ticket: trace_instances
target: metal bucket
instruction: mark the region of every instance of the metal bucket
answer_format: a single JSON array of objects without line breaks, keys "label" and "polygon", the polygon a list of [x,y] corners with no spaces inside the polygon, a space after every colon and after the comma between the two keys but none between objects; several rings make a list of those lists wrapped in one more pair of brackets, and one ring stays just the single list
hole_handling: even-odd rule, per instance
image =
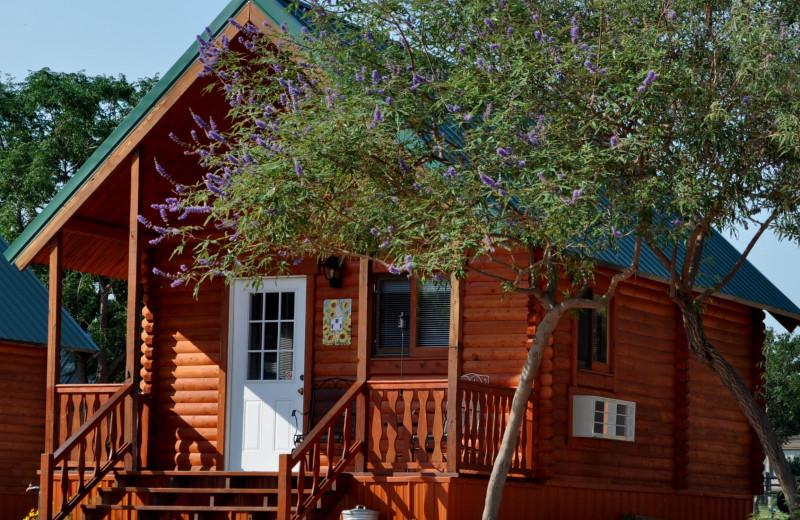
[{"label": "metal bucket", "polygon": [[341,520],[379,520],[379,512],[367,509],[362,505],[357,505],[354,509],[348,510],[343,510],[341,516]]}]

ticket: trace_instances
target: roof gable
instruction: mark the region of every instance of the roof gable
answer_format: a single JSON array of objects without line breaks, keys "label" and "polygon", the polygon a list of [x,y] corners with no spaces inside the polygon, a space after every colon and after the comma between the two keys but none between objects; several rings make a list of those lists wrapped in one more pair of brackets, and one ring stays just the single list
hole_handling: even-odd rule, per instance
[{"label": "roof gable", "polygon": [[[0,262],[0,341],[41,345],[47,345],[48,315],[48,291],[31,270],[20,271],[3,258]],[[65,348],[90,352],[94,352],[99,350],[86,332],[82,330],[74,319],[62,307],[62,344]],[[9,244],[0,236],[0,253],[5,252]]]},{"label": "roof gable", "polygon": [[[38,239],[48,240],[57,230],[53,224],[60,213],[76,209],[68,207],[69,201],[90,182],[98,171],[124,143],[131,134],[189,71],[196,62],[199,55],[196,41],[183,54],[143,99],[98,148],[44,209],[26,228],[13,244],[9,246],[5,253],[6,259],[22,268],[27,267],[35,251],[26,251]],[[284,24],[292,33],[299,34],[303,25],[301,21],[286,10],[289,3],[283,0],[232,0],[207,28],[216,39],[229,25],[227,20],[237,17],[253,6],[258,8],[258,12],[245,12],[246,20],[264,19],[277,26]]]}]

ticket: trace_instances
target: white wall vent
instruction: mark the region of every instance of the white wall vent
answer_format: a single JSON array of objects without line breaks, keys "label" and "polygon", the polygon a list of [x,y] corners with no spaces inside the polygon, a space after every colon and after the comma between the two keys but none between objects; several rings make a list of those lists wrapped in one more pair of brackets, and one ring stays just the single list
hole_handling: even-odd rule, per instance
[{"label": "white wall vent", "polygon": [[580,395],[573,395],[573,437],[592,437],[627,441],[634,442],[635,420],[635,403],[632,402],[596,396]]}]

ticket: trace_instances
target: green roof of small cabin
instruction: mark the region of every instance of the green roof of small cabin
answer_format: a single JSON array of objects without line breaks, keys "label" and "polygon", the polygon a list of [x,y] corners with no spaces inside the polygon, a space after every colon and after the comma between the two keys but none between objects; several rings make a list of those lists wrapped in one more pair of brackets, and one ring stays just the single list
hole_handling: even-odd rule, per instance
[{"label": "green roof of small cabin", "polygon": [[[73,196],[87,183],[113,152],[121,146],[127,138],[186,73],[198,58],[197,44],[193,44],[169,70],[132,112],[104,142],[75,175],[8,249],[4,255],[13,264],[50,224]],[[749,306],[767,310],[790,331],[800,323],[800,309],[751,264],[747,261],[735,276],[720,292],[720,297],[740,302]],[[300,34],[304,22],[287,10],[288,3],[283,0],[232,0],[209,26],[212,34],[216,37],[224,30],[229,19],[235,17],[249,4],[255,6],[276,26],[284,24],[291,33]],[[704,250],[703,274],[698,283],[708,286],[721,279],[736,260],[738,253],[723,237],[715,233]],[[625,238],[616,252],[606,251],[597,258],[603,264],[617,266],[628,266],[633,250],[633,241]],[[662,280],[669,278],[667,272],[650,251],[643,251],[640,266],[641,275]]]},{"label": "green roof of small cabin", "polygon": [[[20,271],[2,257],[0,261],[0,341],[4,342],[43,345],[47,345],[48,315],[48,291],[34,273],[28,269]],[[86,332],[82,330],[74,319],[62,307],[62,347],[88,352],[94,352],[99,350]],[[0,253],[4,253],[8,246],[7,242],[0,236]]]}]

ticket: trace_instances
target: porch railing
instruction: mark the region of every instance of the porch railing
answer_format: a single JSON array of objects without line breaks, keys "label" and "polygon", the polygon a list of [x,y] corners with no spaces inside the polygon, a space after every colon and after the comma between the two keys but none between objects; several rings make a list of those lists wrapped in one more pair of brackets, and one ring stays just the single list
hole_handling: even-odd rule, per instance
[{"label": "porch railing", "polygon": [[[133,404],[128,401],[133,399],[133,383],[118,386],[116,392],[106,398],[101,387],[97,396],[87,397],[90,391],[83,394],[64,392],[59,399],[73,409],[73,417],[68,419],[62,416],[62,421],[80,425],[60,446],[54,453],[42,454],[40,482],[40,516],[45,519],[62,520],[68,515],[121,459],[132,448],[131,439],[125,439],[124,408]],[[53,504],[55,474],[60,475],[61,504]],[[92,414],[88,413],[101,398],[105,400]],[[71,480],[77,480],[77,490],[71,490]],[[84,419],[75,422],[75,414]]]},{"label": "porch railing", "polygon": [[[362,380],[355,383],[317,425],[304,438],[300,445],[290,454],[282,454],[279,459],[278,520],[287,520],[304,517],[313,507],[322,494],[331,489],[335,481],[362,451],[363,441],[355,436],[355,422],[357,413],[363,414],[364,404],[362,391],[365,384]],[[311,479],[311,489],[306,494],[306,483]],[[323,474],[323,457],[325,464]]]},{"label": "porch railing", "polygon": [[[88,420],[124,385],[120,384],[106,384],[102,385],[78,384],[58,384],[56,388],[59,414],[58,435],[58,446],[62,445]],[[78,459],[68,461],[74,467]],[[91,465],[93,461],[87,460],[87,465]]]},{"label": "porch railing", "polygon": [[[459,381],[457,387],[455,419],[448,423],[448,383],[444,380],[370,380],[356,382],[291,454],[281,455],[278,506],[278,520],[288,520],[302,518],[346,469],[355,467],[358,455],[366,456],[366,464],[355,469],[373,471],[462,471],[474,473],[490,473],[497,456],[509,415],[515,389],[477,382]],[[528,403],[526,415],[514,453],[510,473],[529,477],[534,473],[533,448],[532,404]],[[448,453],[448,436],[455,436],[456,454]],[[454,457],[449,465],[447,457]]]},{"label": "porch railing", "polygon": [[368,453],[367,461],[369,470],[393,470],[410,471],[428,469],[446,472],[446,454],[447,380],[398,380],[367,381],[369,411],[367,423]]},{"label": "porch railing", "polygon": [[[459,381],[457,401],[461,404],[455,431],[451,433],[456,435],[460,446],[457,463],[457,469],[482,473],[490,473],[498,454],[509,416],[515,388],[473,382]],[[529,401],[513,457],[509,473],[525,476],[531,476],[534,470],[533,457],[533,439],[532,406]]]}]

